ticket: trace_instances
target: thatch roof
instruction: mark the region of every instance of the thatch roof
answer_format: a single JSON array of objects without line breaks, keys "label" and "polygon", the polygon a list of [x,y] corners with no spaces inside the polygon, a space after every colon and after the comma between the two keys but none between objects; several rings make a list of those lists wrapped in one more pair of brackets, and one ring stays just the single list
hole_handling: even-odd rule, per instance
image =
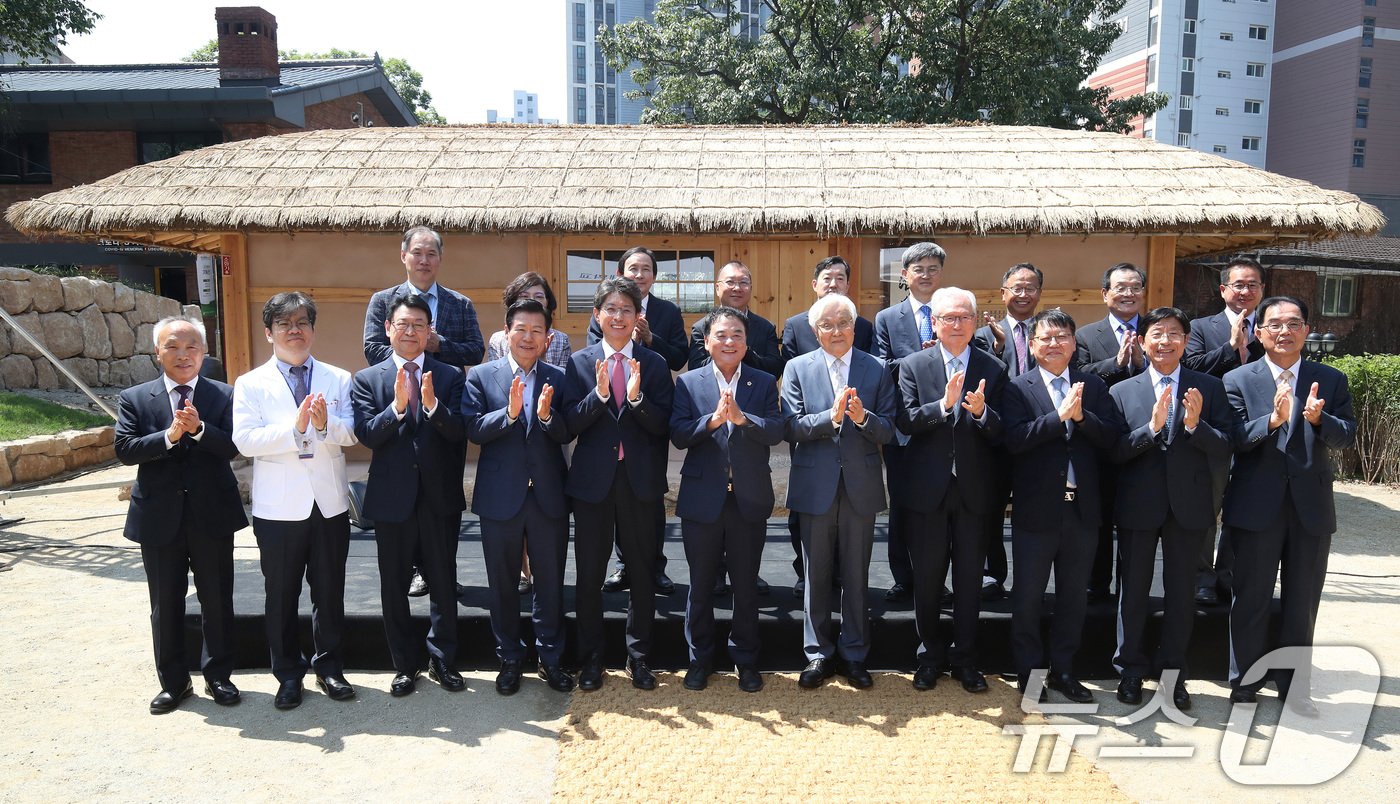
[{"label": "thatch roof", "polygon": [[213,233],[239,231],[399,231],[422,222],[449,232],[623,232],[862,235],[1173,233],[1181,255],[1268,244],[1282,238],[1374,233],[1384,224],[1382,213],[1348,193],[1332,191],[1207,154],[1126,136],[1026,127],[968,126],[673,127],[617,126],[463,126],[309,131],[209,147],[11,206],[6,218],[23,232],[126,239],[188,247],[202,245]]}]

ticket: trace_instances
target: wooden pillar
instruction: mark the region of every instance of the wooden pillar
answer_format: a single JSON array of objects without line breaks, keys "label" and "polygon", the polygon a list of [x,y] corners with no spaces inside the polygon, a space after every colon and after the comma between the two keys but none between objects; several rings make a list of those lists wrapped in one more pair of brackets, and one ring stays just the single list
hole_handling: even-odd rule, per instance
[{"label": "wooden pillar", "polygon": [[1174,282],[1177,239],[1175,235],[1160,235],[1149,238],[1148,259],[1146,268],[1147,276],[1147,289],[1146,308],[1150,310],[1159,307],[1174,305]]},{"label": "wooden pillar", "polygon": [[242,234],[227,234],[220,237],[221,271],[226,352],[224,359],[228,382],[232,383],[237,377],[251,369],[251,326],[249,310],[249,271],[246,236]]}]

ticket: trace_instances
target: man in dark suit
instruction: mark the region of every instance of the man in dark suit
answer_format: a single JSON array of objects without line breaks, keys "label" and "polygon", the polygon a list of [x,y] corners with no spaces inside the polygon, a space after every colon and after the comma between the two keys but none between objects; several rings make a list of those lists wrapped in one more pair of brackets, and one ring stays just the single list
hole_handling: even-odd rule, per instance
[{"label": "man in dark suit", "polygon": [[[676,304],[650,293],[657,274],[656,256],[649,248],[638,246],[624,251],[618,261],[617,276],[628,278],[636,284],[642,299],[631,340],[661,356],[671,372],[684,370],[689,353],[689,345],[680,309]],[[674,584],[665,572],[667,560],[664,551],[665,523],[664,507],[655,513],[654,527],[656,540],[653,588],[659,593],[668,595],[674,592]],[[629,583],[627,571],[619,549],[614,570],[604,581],[603,591],[616,592],[626,589]],[[587,345],[594,345],[602,339],[602,330],[596,317],[590,323],[587,335]]]},{"label": "man in dark suit", "polygon": [[[799,355],[821,349],[817,335],[809,323],[807,309],[786,320],[782,335],[782,353],[784,365]],[[841,256],[830,256],[818,262],[815,267],[812,288],[818,299],[832,293],[849,296],[850,267]],[[804,595],[805,583],[798,514],[790,510],[788,525],[794,556],[792,564],[798,580],[793,588],[794,595],[800,597]],[[857,316],[855,329],[854,348],[867,353],[873,353],[873,323],[861,316]]]},{"label": "man in dark suit", "polygon": [[[1180,366],[1190,325],[1183,311],[1165,307],[1152,310],[1141,318],[1140,338],[1149,363],[1148,370],[1114,386],[1109,393],[1127,428],[1114,449],[1113,458],[1120,465],[1114,511],[1120,537],[1121,579],[1117,654],[1114,661],[1121,675],[1117,700],[1134,706],[1142,702],[1143,679],[1155,669],[1178,671],[1171,695],[1177,708],[1184,711],[1192,706],[1185,682],[1186,656],[1194,618],[1192,595],[1197,550],[1203,533],[1213,529],[1220,498],[1211,476],[1229,461],[1232,416],[1220,380]],[[1162,549],[1164,606],[1160,641],[1155,659],[1150,656],[1144,633],[1150,609],[1149,601],[1159,541]]]},{"label": "man in dark suit", "polygon": [[202,324],[169,317],[153,326],[153,339],[163,376],[121,392],[115,434],[115,452],[121,463],[139,466],[124,528],[124,536],[140,545],[150,598],[155,660],[161,691],[149,704],[152,715],[173,712],[193,692],[185,652],[185,603],[188,573],[193,572],[200,607],[204,647],[200,664],[207,693],[220,705],[238,704],[241,694],[229,678],[233,668],[233,533],[248,524],[229,461],[238,454],[230,436],[232,428],[232,389],[226,384],[198,376],[206,349]]},{"label": "man in dark suit", "polygon": [[[898,427],[910,437],[904,452],[903,495],[907,502],[905,543],[911,556],[916,627],[920,637],[913,683],[917,690],[933,690],[944,663],[951,663],[953,677],[969,692],[986,692],[987,683],[976,667],[975,640],[979,614],[980,583],[984,559],[984,521],[1003,512],[994,509],[994,488],[985,479],[995,471],[994,443],[1002,431],[998,411],[1007,371],[993,355],[970,345],[977,320],[975,296],[962,288],[946,287],[934,292],[931,303],[937,346],[906,357],[900,365]],[[947,649],[939,632],[943,580],[952,550],[954,645]]]},{"label": "man in dark suit", "polygon": [[[1005,271],[1001,284],[1001,299],[1006,309],[1006,315],[998,320],[989,312],[983,312],[983,324],[974,336],[973,345],[998,357],[1006,368],[1008,378],[1015,378],[1036,366],[1029,348],[1030,336],[1029,321],[1035,314],[1041,299],[1043,284],[1043,272],[1031,263],[1018,263]],[[993,489],[992,515],[986,518],[984,541],[987,555],[982,586],[982,600],[993,601],[1005,598],[1008,567],[1004,537],[1005,511],[1011,495],[1011,458],[999,443],[994,449],[997,458],[989,476]]]},{"label": "man in dark suit", "polygon": [[[875,320],[875,356],[881,359],[890,371],[896,387],[898,383],[898,364],[903,358],[934,346],[935,340],[932,318],[931,296],[940,285],[946,252],[935,243],[921,242],[911,246],[903,252],[901,279],[910,292],[906,300],[879,312]],[[908,599],[913,580],[908,550],[903,540],[907,530],[903,523],[907,506],[902,483],[897,482],[904,471],[902,463],[903,448],[908,436],[897,432],[894,438],[883,450],[890,490],[887,549],[889,566],[894,583],[885,595],[888,600],[901,602]]]},{"label": "man in dark suit", "polygon": [[[1301,356],[1308,329],[1306,304],[1289,296],[1263,299],[1257,310],[1255,334],[1265,349],[1264,359],[1233,370],[1223,380],[1235,418],[1232,437],[1237,454],[1224,501],[1223,520],[1233,541],[1235,561],[1230,625],[1232,702],[1253,702],[1260,682],[1245,683],[1244,676],[1268,650],[1269,611],[1275,584],[1282,569],[1280,646],[1311,647],[1335,524],[1332,453],[1353,445],[1357,427],[1345,375],[1331,367],[1305,360]],[[1276,683],[1288,706],[1305,715],[1317,715],[1310,693],[1310,667],[1304,666],[1278,673]]]},{"label": "man in dark suit", "polygon": [[[344,449],[355,444],[350,373],[312,357],[317,311],[315,302],[305,293],[294,291],[275,294],[263,307],[264,334],[274,349],[269,361],[239,377],[235,386],[232,437],[240,452],[253,460],[252,515],[266,591],[265,620],[273,674],[280,684],[273,704],[284,711],[301,705],[305,672],[314,668],[317,685],[333,700],[350,700],[356,692],[344,677],[343,651],[345,574],[350,540],[349,501]],[[298,609],[304,578],[311,591],[314,656],[308,663],[301,648]]]},{"label": "man in dark suit", "polygon": [[555,691],[572,691],[573,679],[561,667],[564,644],[563,582],[568,540],[568,507],[563,488],[567,471],[563,447],[571,440],[564,418],[552,404],[555,393],[563,391],[564,373],[542,359],[551,342],[552,315],[544,305],[533,299],[519,299],[506,311],[507,356],[469,370],[462,408],[469,438],[481,445],[471,509],[481,520],[482,544],[490,592],[490,618],[501,666],[496,682],[497,692],[508,696],[518,691],[526,647],[520,636],[518,566],[523,542],[528,548],[533,575],[533,622],[540,676]]},{"label": "man in dark suit", "polygon": [[424,664],[424,646],[417,642],[407,597],[415,552],[423,557],[420,567],[430,589],[430,623],[426,643],[428,675],[448,691],[464,690],[466,684],[454,667],[457,638],[456,570],[449,551],[448,529],[466,507],[457,461],[464,448],[465,432],[459,412],[463,386],[463,372],[428,355],[425,350],[430,337],[432,314],[426,301],[415,293],[393,299],[385,326],[393,351],[389,358],[354,375],[352,395],[356,436],[372,453],[362,513],[374,521],[383,612],[391,656],[396,672],[389,691],[395,696],[411,695]]},{"label": "man in dark suit", "polygon": [[666,363],[659,355],[633,340],[642,299],[636,283],[624,277],[609,277],[599,284],[594,303],[595,315],[604,339],[573,354],[566,371],[563,402],[568,428],[577,438],[565,490],[572,501],[575,521],[576,613],[581,668],[578,679],[580,690],[599,690],[603,679],[603,644],[602,580],[615,537],[625,562],[632,568],[627,625],[627,668],[635,688],[653,690],[656,678],[645,661],[651,646],[654,606],[652,583],[658,545],[656,529],[666,487],[667,438],[674,388]]},{"label": "man in dark suit", "polygon": [[686,453],[676,505],[691,577],[685,627],[691,662],[683,683],[688,690],[704,690],[715,663],[715,626],[712,602],[717,577],[726,567],[732,581],[734,601],[728,651],[736,666],[740,690],[757,693],[764,684],[758,670],[758,573],[768,520],[775,506],[768,450],[783,439],[783,423],[777,401],[777,378],[746,363],[746,330],[753,318],[732,307],[720,306],[701,320],[700,329],[709,358],[708,365],[680,375],[670,422],[671,442]]},{"label": "man in dark suit", "polygon": [[[1262,358],[1264,354],[1263,344],[1254,336],[1254,311],[1263,296],[1265,285],[1263,268],[1255,259],[1240,256],[1232,258],[1221,273],[1220,293],[1226,308],[1219,313],[1193,320],[1182,364],[1188,368],[1222,378],[1230,370]],[[1215,528],[1203,537],[1198,560],[1195,601],[1203,605],[1217,605],[1222,595],[1229,593],[1232,561],[1231,539],[1222,532],[1217,550]],[[1223,492],[1227,476],[1223,473],[1216,476],[1218,500]]]},{"label": "man in dark suit", "polygon": [[[400,259],[408,275],[404,283],[378,291],[372,297],[367,309],[364,327],[364,353],[368,365],[373,366],[389,358],[393,350],[385,330],[391,302],[400,295],[417,294],[426,301],[431,311],[433,327],[428,334],[426,350],[436,360],[464,370],[481,362],[484,352],[484,345],[473,303],[468,297],[440,285],[437,280],[443,254],[443,240],[438,232],[420,225],[406,231],[402,239]],[[427,594],[427,584],[418,569],[421,554],[415,557],[415,568],[408,592],[411,597]],[[455,563],[459,544],[460,515],[447,530],[449,556]],[[457,455],[455,474],[460,485],[465,465],[465,449]],[[465,593],[465,587],[456,586],[457,595]]]},{"label": "man in dark suit", "polygon": [[[875,517],[886,505],[878,448],[893,438],[897,396],[889,373],[877,359],[852,347],[856,314],[855,305],[845,296],[832,294],[818,300],[809,311],[809,324],[816,330],[823,349],[795,358],[785,368],[781,397],[786,439],[795,445],[786,505],[799,513],[806,577],[814,581],[806,586],[804,598],[804,652],[809,663],[799,676],[800,687],[814,689],[836,673],[836,653],[843,659],[842,673],[858,689],[868,688],[874,683],[865,665],[870,645],[870,626],[866,596]],[[830,577],[839,552],[841,626],[839,641],[831,634],[831,585],[815,581]]]},{"label": "man in dark suit", "polygon": [[1073,318],[1059,309],[1045,310],[1032,319],[1032,352],[1038,367],[1009,382],[1003,397],[1002,417],[1005,443],[1014,460],[1013,473],[1012,549],[1016,580],[1012,593],[1012,647],[1021,691],[1027,690],[1031,673],[1045,667],[1046,653],[1041,636],[1041,613],[1044,596],[1052,570],[1055,576],[1055,609],[1050,633],[1048,686],[1075,702],[1092,702],[1092,694],[1074,676],[1074,659],[1080,644],[1086,601],[1086,586],[1101,516],[1099,451],[1111,449],[1124,429],[1104,383],[1096,376],[1069,368],[1075,342]]},{"label": "man in dark suit", "polygon": [[[1105,319],[1091,323],[1078,330],[1074,364],[1078,370],[1097,376],[1109,387],[1145,370],[1146,362],[1138,335],[1139,315],[1145,300],[1146,274],[1132,263],[1119,263],[1109,268],[1102,277],[1101,290],[1109,314]],[[1088,582],[1089,601],[1099,601],[1111,599],[1114,576],[1114,532],[1112,506],[1116,491],[1114,474],[1104,475],[1105,486],[1101,491],[1103,510],[1093,566]]]}]

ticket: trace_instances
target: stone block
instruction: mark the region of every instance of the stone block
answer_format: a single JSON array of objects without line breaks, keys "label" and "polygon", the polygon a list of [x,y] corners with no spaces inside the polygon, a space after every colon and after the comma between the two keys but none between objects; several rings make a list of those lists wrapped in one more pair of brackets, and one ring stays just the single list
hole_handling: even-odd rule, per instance
[{"label": "stone block", "polygon": [[137,385],[157,378],[161,373],[152,357],[145,355],[136,355],[129,359],[131,385]]},{"label": "stone block", "polygon": [[0,266],[0,280],[13,281],[22,281],[26,282],[36,274],[26,269],[4,266]]},{"label": "stone block", "polygon": [[141,354],[150,355],[154,354],[154,348],[153,333],[154,325],[151,323],[142,323],[134,327],[134,339],[133,354]]},{"label": "stone block", "polygon": [[98,430],[93,429],[91,430],[86,430],[66,431],[64,434],[67,439],[70,446],[74,449],[97,445],[99,437]]},{"label": "stone block", "polygon": [[99,464],[114,459],[114,451],[111,447],[106,448],[95,446],[73,449],[65,460],[70,469],[80,468]]},{"label": "stone block", "polygon": [[24,455],[38,455],[47,454],[50,444],[51,436],[33,436],[13,442],[9,445],[16,450],[11,457],[12,463]]},{"label": "stone block", "polygon": [[117,312],[124,312],[132,310],[136,307],[136,292],[129,287],[121,283],[113,284],[114,296],[112,311]]},{"label": "stone block", "polygon": [[65,471],[66,467],[64,459],[48,455],[26,454],[20,456],[13,465],[13,478],[16,483],[29,483],[47,479]]},{"label": "stone block", "polygon": [[61,277],[60,282],[64,296],[63,309],[72,312],[78,312],[84,308],[94,304],[95,298],[91,280],[86,277]]},{"label": "stone block", "polygon": [[182,313],[182,309],[180,303],[175,299],[162,296],[156,296],[156,321],[169,317],[179,317]]},{"label": "stone block", "polygon": [[[39,314],[32,311],[14,316],[16,323],[25,331],[35,336],[40,343],[45,343],[43,327]],[[9,333],[11,354],[24,356],[32,358],[39,357],[41,353],[22,335],[12,331]]]},{"label": "stone block", "polygon": [[106,313],[103,317],[105,321],[108,333],[107,338],[111,347],[110,357],[119,358],[127,358],[136,352],[135,337],[135,332],[122,315],[114,313]]},{"label": "stone block", "polygon": [[10,345],[10,330],[7,324],[0,327],[0,359],[11,354]]},{"label": "stone block", "polygon": [[34,364],[30,358],[20,355],[10,355],[0,359],[0,386],[9,389],[33,388],[35,384],[35,375]]},{"label": "stone block", "polygon": [[83,329],[73,314],[62,312],[40,314],[44,343],[51,352],[60,359],[67,358],[82,354],[84,349]]},{"label": "stone block", "polygon": [[6,488],[13,485],[13,476],[8,460],[0,460],[0,488]]},{"label": "stone block", "polygon": [[51,390],[64,387],[57,372],[45,358],[37,358],[32,361],[36,373],[35,388],[46,390]]},{"label": "stone block", "polygon": [[44,454],[58,457],[62,457],[71,451],[71,450],[66,434],[60,434],[48,437],[48,443],[45,448]]},{"label": "stone block", "polygon": [[94,279],[93,283],[94,299],[101,312],[108,313],[114,311],[114,300],[115,294],[113,285],[107,282]]},{"label": "stone block", "polygon": [[113,347],[110,330],[106,320],[100,310],[95,306],[87,306],[77,313],[76,318],[81,328],[84,342],[83,355],[88,358],[103,359],[111,358],[113,351]]},{"label": "stone block", "polygon": [[134,293],[135,303],[135,311],[140,321],[153,323],[159,320],[158,313],[158,297],[148,293],[138,291]]},{"label": "stone block", "polygon": [[179,316],[192,321],[204,321],[203,314],[200,306],[196,304],[185,304],[180,307]]},{"label": "stone block", "polygon": [[105,384],[110,387],[119,388],[124,388],[132,386],[129,363],[128,359],[115,359],[107,362],[109,374]]},{"label": "stone block", "polygon": [[109,447],[114,445],[114,439],[115,427],[108,425],[97,430],[98,435],[98,439],[95,443],[96,446],[107,446]]},{"label": "stone block", "polygon": [[[92,358],[84,357],[73,357],[61,361],[64,366],[84,383],[90,387],[98,384],[98,362]],[[71,383],[65,376],[64,380],[65,386]]]},{"label": "stone block", "polygon": [[108,360],[98,361],[98,382],[99,386],[110,387],[111,368]]},{"label": "stone block", "polygon": [[29,282],[0,280],[0,307],[12,315],[16,315],[29,311],[31,307],[33,298],[33,290]]},{"label": "stone block", "polygon": [[56,311],[64,308],[64,293],[62,285],[58,277],[42,275],[36,275],[29,283],[33,293],[33,297],[31,305],[34,310],[41,313]]}]

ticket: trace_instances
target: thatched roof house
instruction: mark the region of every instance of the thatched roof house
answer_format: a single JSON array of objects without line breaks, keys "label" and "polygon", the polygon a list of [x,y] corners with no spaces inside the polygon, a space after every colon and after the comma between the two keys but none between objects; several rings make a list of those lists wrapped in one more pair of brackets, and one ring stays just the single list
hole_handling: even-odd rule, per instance
[{"label": "thatched roof house", "polygon": [[[815,259],[838,252],[852,259],[860,303],[869,312],[886,302],[881,250],[915,238],[936,237],[951,253],[944,282],[974,288],[985,299],[1008,264],[1029,259],[1048,271],[1046,304],[1098,306],[1097,275],[1112,262],[1131,260],[1149,268],[1151,302],[1171,301],[1172,263],[1179,257],[1379,230],[1384,217],[1352,194],[1331,191],[1214,156],[1133,137],[1027,127],[951,126],[693,127],[463,127],[311,131],[208,147],[13,206],[6,218],[23,231],[121,240],[222,253],[233,258],[224,278],[230,367],[236,371],[263,339],[247,320],[272,289],[309,286],[328,302],[362,306],[370,291],[403,279],[394,260],[395,235],[422,222],[449,233],[442,280],[483,302],[493,326],[497,290],[520,270],[540,270],[574,301],[613,252],[638,242],[675,252],[675,294],[700,293],[706,278],[687,271],[687,255],[705,252],[716,268],[730,258],[745,259],[763,279],[755,290],[756,307],[770,318],[782,318],[810,302],[807,282]],[[560,328],[580,332],[587,313],[571,303]]]}]

